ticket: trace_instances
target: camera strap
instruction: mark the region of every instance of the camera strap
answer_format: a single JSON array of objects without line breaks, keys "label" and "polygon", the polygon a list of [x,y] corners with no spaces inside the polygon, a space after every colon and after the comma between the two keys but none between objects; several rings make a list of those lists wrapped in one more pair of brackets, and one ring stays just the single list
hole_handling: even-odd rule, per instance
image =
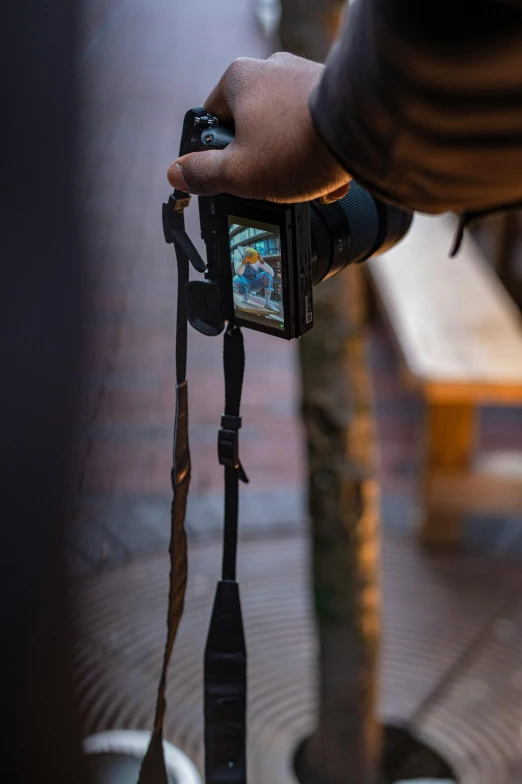
[{"label": "camera strap", "polygon": [[240,407],[245,361],[243,336],[238,325],[230,321],[224,336],[224,351],[225,407],[218,436],[218,456],[220,464],[224,466],[225,494],[222,577],[217,586],[205,653],[204,683],[205,701],[205,760],[206,784],[246,784],[246,691],[247,687],[246,670],[247,656],[236,570],[238,519],[239,480],[249,482],[239,460],[238,437],[241,424]]},{"label": "camera strap", "polygon": [[[229,322],[224,338],[225,407],[218,436],[218,456],[220,464],[224,466],[225,494],[222,577],[217,586],[205,652],[204,682],[205,708],[205,764],[207,784],[246,784],[246,650],[236,571],[239,481],[248,481],[239,459],[238,436],[241,425],[240,407],[245,361],[243,337],[239,325]],[[190,481],[190,457],[188,433],[187,346],[187,311],[185,291],[189,278],[190,263],[200,273],[205,272],[206,265],[185,231],[184,210],[190,202],[190,195],[175,190],[163,208],[164,239],[175,246],[178,275],[176,334],[176,402],[173,449],[171,526],[169,591],[167,617],[167,636],[157,697],[153,730],[149,746],[142,763],[138,784],[169,784],[163,749],[163,731],[166,708],[165,694],[168,668],[183,609],[187,578],[187,547],[185,527],[186,506]]]}]

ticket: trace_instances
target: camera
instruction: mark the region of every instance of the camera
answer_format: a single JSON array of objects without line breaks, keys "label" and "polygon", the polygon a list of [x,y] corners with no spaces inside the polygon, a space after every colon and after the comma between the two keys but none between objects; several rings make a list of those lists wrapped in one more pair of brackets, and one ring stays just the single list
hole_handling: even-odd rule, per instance
[{"label": "camera", "polygon": [[[207,264],[204,280],[190,281],[186,287],[187,315],[192,326],[207,336],[220,334],[228,321],[281,338],[290,339],[301,337],[313,327],[313,286],[339,272],[349,264],[361,262],[395,245],[407,234],[414,214],[376,199],[353,181],[348,194],[334,204],[324,205],[317,201],[294,204],[277,204],[265,201],[243,199],[225,194],[210,197],[198,196],[202,239],[206,244]],[[179,154],[212,149],[224,149],[234,138],[233,130],[221,125],[201,107],[186,112]]]}]

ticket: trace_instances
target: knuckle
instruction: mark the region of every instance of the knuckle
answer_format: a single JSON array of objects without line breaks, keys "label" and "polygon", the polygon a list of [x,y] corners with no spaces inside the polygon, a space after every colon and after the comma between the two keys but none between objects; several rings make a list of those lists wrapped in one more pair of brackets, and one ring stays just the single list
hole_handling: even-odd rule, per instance
[{"label": "knuckle", "polygon": [[230,77],[236,77],[244,71],[251,59],[246,57],[239,57],[232,61],[228,67],[225,72],[225,78]]},{"label": "knuckle", "polygon": [[234,60],[228,67],[223,77],[226,84],[236,84],[243,83],[249,77],[257,72],[264,62],[255,58],[245,57],[241,57]]},{"label": "knuckle", "polygon": [[187,183],[194,191],[201,191],[205,180],[205,163],[200,152],[188,157],[183,167],[183,172]]},{"label": "knuckle", "polygon": [[234,157],[227,148],[224,153],[220,158],[219,165],[219,170],[217,174],[221,183],[223,184],[233,182],[235,178],[235,166]]},{"label": "knuckle", "polygon": [[226,70],[220,82],[220,86],[223,97],[228,105],[233,110],[237,101],[241,96],[248,68],[247,64],[250,58],[238,58],[231,63]]},{"label": "knuckle", "polygon": [[267,59],[273,62],[282,62],[280,63],[290,62],[296,59],[296,56],[291,53],[287,52],[277,52],[273,54]]}]

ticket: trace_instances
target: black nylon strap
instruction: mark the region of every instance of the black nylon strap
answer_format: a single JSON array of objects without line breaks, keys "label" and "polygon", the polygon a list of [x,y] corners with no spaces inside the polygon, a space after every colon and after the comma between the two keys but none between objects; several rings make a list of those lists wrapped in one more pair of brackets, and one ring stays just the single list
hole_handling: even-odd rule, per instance
[{"label": "black nylon strap", "polygon": [[[241,426],[240,407],[245,364],[244,343],[240,328],[234,324],[229,324],[225,334],[223,356],[225,388],[225,408],[218,443],[218,454],[220,462],[225,467],[224,472],[225,491],[224,496],[224,526],[222,580],[236,580],[239,480],[249,482],[239,460],[238,447],[238,431]],[[228,454],[224,454],[223,447],[229,445]]]},{"label": "black nylon strap", "polygon": [[178,249],[184,254],[191,263],[196,271],[203,274],[207,268],[202,258],[183,228],[183,230],[173,229],[171,232],[172,237],[176,247]]},{"label": "black nylon strap", "polygon": [[239,460],[238,435],[241,425],[240,408],[245,362],[243,335],[237,325],[229,323],[224,339],[225,408],[218,437],[218,458],[224,468],[225,492],[222,578],[217,587],[205,653],[205,758],[206,784],[246,784],[247,775],[246,738],[247,657],[238,585],[236,581],[239,481],[248,481]]},{"label": "black nylon strap", "polygon": [[225,514],[223,538],[222,573],[222,579],[227,580],[236,580],[237,538],[237,526],[239,495],[239,480],[237,470],[233,469],[225,468]]}]

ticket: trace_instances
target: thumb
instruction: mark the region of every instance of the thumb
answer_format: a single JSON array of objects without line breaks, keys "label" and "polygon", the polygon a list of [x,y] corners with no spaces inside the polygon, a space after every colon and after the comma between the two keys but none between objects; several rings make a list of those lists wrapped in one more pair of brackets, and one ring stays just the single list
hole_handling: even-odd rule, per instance
[{"label": "thumb", "polygon": [[178,159],[169,167],[167,176],[170,184],[175,189],[197,195],[215,195],[225,192],[230,192],[233,185],[231,178],[227,176],[227,156],[225,150],[211,150],[202,152],[188,154]]}]

